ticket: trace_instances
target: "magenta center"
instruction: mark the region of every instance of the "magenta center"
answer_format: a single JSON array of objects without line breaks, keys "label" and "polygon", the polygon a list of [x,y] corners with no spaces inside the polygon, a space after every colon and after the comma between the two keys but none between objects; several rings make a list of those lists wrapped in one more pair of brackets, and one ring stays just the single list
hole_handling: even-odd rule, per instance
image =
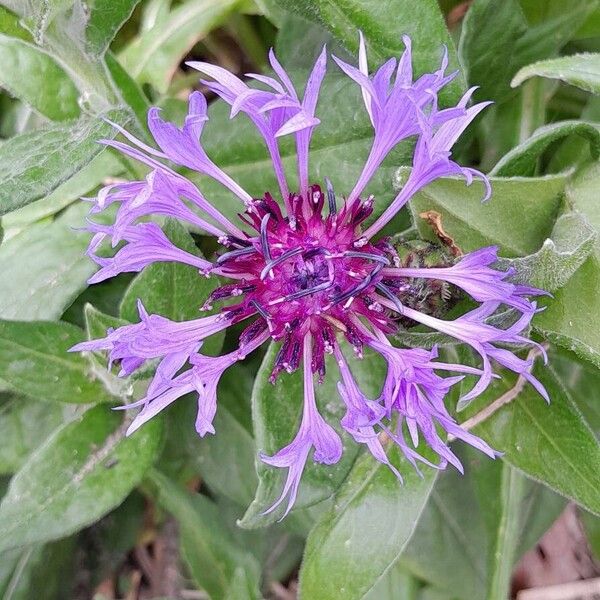
[{"label": "magenta center", "polygon": [[393,263],[394,251],[386,239],[372,243],[361,237],[361,225],[372,212],[372,200],[347,202],[338,210],[332,190],[328,190],[327,199],[318,185],[312,185],[306,196],[292,195],[290,201],[291,210],[286,217],[269,193],[252,204],[242,218],[257,234],[244,240],[233,238],[226,239],[227,250],[217,261],[220,273],[236,281],[213,291],[210,301],[239,296],[241,302],[223,309],[236,321],[258,314],[257,327],[266,324],[274,340],[283,342],[274,375],[282,369],[293,371],[299,364],[302,338],[310,331],[315,339],[314,370],[324,371],[324,353],[331,350],[336,333],[342,332],[359,353],[362,345],[359,318],[366,318],[384,330],[389,330],[392,323],[375,299],[376,286],[381,282],[380,270]]}]

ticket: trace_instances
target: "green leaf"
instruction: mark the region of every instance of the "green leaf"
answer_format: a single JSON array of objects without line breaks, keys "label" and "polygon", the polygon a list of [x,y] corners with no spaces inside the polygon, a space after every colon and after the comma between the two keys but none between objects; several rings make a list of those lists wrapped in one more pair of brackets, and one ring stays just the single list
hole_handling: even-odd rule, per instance
[{"label": "green leaf", "polygon": [[[574,274],[563,288],[557,291],[553,300],[549,302],[546,310],[537,316],[534,322],[534,327],[548,339],[575,352],[584,359],[591,361],[600,368],[600,341],[597,333],[599,325],[598,318],[600,311],[600,297],[597,292],[600,287],[600,243],[597,236],[594,252]],[[567,200],[572,208],[582,213],[598,234],[600,234],[600,204],[597,200],[597,187],[600,180],[600,163],[595,163],[582,170],[567,187]]]},{"label": "green leaf", "polygon": [[600,35],[600,7],[597,6],[589,16],[577,32],[576,39],[584,39],[594,37]]},{"label": "green leaf", "polygon": [[532,285],[548,292],[553,292],[564,286],[584,262],[593,250],[598,234],[582,215],[578,213],[568,213],[560,216],[557,220],[550,236],[544,242],[539,250],[535,253],[526,257],[511,259],[501,259],[499,263],[502,269],[514,268],[516,272],[512,280],[527,285]]},{"label": "green leaf", "polygon": [[193,426],[197,404],[196,398],[180,400],[177,407],[180,411],[175,420],[176,433],[179,445],[183,444],[190,461],[202,478],[211,489],[224,495],[242,506],[247,506],[253,499],[258,483],[255,467],[256,448],[251,428],[250,399],[252,392],[253,377],[245,365],[239,364],[233,366],[221,380],[218,390],[219,403],[214,423],[217,434],[213,436],[199,437]]},{"label": "green leaf", "polygon": [[596,514],[600,513],[600,500],[597,493],[600,483],[600,446],[593,432],[574,402],[571,394],[554,372],[551,359],[548,367],[537,361],[533,372],[549,393],[551,402],[548,406],[531,385],[525,385],[522,390],[510,387],[515,380],[507,376],[495,381],[475,403],[478,407],[485,406],[511,389],[515,397],[486,420],[475,428],[473,432],[482,437],[496,449],[504,453],[503,458],[528,476],[544,484]]},{"label": "green leaf", "polygon": [[224,23],[228,16],[239,3],[239,0],[188,0],[171,11],[166,18],[155,22],[154,26],[138,35],[126,49],[120,54],[119,59],[126,71],[140,83],[150,83],[161,93],[165,93],[174,74],[184,57],[198,41],[213,29]]},{"label": "green leaf", "polygon": [[17,392],[33,397],[51,401],[83,404],[94,403],[110,400],[110,396],[100,382],[92,378],[87,361],[78,353],[72,353],[67,350],[77,343],[83,341],[83,333],[79,328],[64,322],[38,321],[34,322],[6,321],[0,320],[0,378]]},{"label": "green leaf", "polygon": [[63,540],[40,546],[29,546],[4,553],[0,557],[0,593],[5,600],[29,600],[33,598],[39,598],[42,589],[45,598],[65,598],[71,596],[74,571],[74,563],[76,547],[73,538]]},{"label": "green leaf", "polygon": [[73,38],[70,42],[78,45],[82,53],[100,56],[105,52],[109,44],[124,22],[128,19],[139,0],[94,0],[85,3],[81,0],[50,0],[41,4],[35,1],[23,2],[19,0],[2,0],[2,4],[23,18],[23,24],[46,43],[50,40],[43,40],[45,35],[51,35],[58,30],[70,34]]},{"label": "green leaf", "polygon": [[0,86],[6,89],[11,95],[24,101],[41,114],[52,120],[66,120],[76,118],[80,112],[78,101],[79,93],[72,81],[50,56],[33,45],[18,39],[0,34],[0,56],[3,66],[0,76]]},{"label": "green leaf", "polygon": [[27,205],[4,216],[2,220],[3,225],[9,233],[10,237],[20,230],[25,226],[57,213],[100,185],[106,178],[118,175],[122,172],[123,168],[116,158],[109,152],[101,152],[87,165],[47,196],[37,201]]},{"label": "green leaf", "polygon": [[109,71],[115,86],[117,87],[124,102],[130,107],[137,118],[137,122],[136,127],[143,136],[149,137],[147,126],[147,113],[150,105],[146,96],[139,85],[121,65],[110,51],[105,56],[106,65]]},{"label": "green leaf", "polygon": [[[379,65],[390,58],[400,56],[404,49],[400,35],[407,34],[412,37],[413,47],[413,63],[416,74],[438,69],[443,44],[448,48],[450,61],[450,70],[460,68],[453,42],[447,30],[438,3],[433,0],[420,0],[418,12],[414,10],[414,3],[409,0],[390,0],[384,4],[376,0],[278,0],[278,5],[318,23],[330,31],[336,39],[352,52],[356,52],[358,45],[358,30],[362,31],[367,43],[371,65]],[[465,86],[464,79],[460,76],[442,94],[443,101],[450,102],[457,100]]]},{"label": "green leaf", "polygon": [[573,121],[562,121],[544,126],[536,130],[533,135],[506,154],[495,166],[491,174],[497,176],[531,176],[535,175],[539,160],[542,155],[548,148],[552,144],[558,140],[573,135],[578,135],[589,141],[591,154],[594,159],[598,158],[600,151],[600,129],[592,123],[572,120]]},{"label": "green leaf", "polygon": [[[493,196],[488,202],[482,204],[483,189],[480,184],[465,187],[464,180],[455,178],[442,178],[429,185],[411,199],[410,206],[419,231],[422,235],[431,239],[433,234],[429,225],[418,214],[431,210],[440,213],[445,231],[452,237],[463,251],[468,252],[486,245],[499,245],[501,253],[514,256],[530,254],[538,250],[551,231],[560,203],[560,196],[566,182],[566,175],[554,175],[538,178],[491,178]],[[515,219],[515,210],[520,218]]]},{"label": "green leaf", "polygon": [[207,591],[212,600],[228,599],[257,599],[261,597],[258,587],[260,575],[260,568],[253,556],[238,547],[223,524],[217,505],[204,496],[190,493],[181,488],[156,470],[150,472],[149,478],[157,501],[178,520],[181,539],[181,550],[194,580],[199,587]]},{"label": "green leaf", "polygon": [[484,113],[480,122],[479,142],[482,148],[481,169],[485,172],[489,171],[501,158],[515,147],[524,142],[534,133],[536,129],[542,127],[546,121],[546,106],[549,93],[549,82],[540,79],[531,81],[518,90],[516,94],[502,103],[489,107]]},{"label": "green leaf", "polygon": [[467,80],[472,84],[477,84],[480,88],[477,93],[479,99],[493,99],[500,102],[510,92],[509,81],[514,71],[513,61],[515,57],[514,50],[515,43],[527,30],[527,24],[518,0],[508,0],[498,3],[493,0],[476,0],[470,6],[463,22],[459,47],[460,62],[464,65]]},{"label": "green leaf", "polygon": [[487,596],[488,600],[504,600],[509,596],[512,571],[516,556],[518,541],[522,526],[521,517],[521,509],[526,487],[525,477],[505,463],[503,466],[500,490],[500,512],[497,527],[497,533],[491,555],[491,564]]},{"label": "green leaf", "polygon": [[[252,396],[252,408],[255,438],[258,451],[270,456],[292,441],[299,426],[303,401],[303,377],[302,368],[291,374],[281,373],[274,385],[269,380],[279,346],[272,343],[256,376]],[[309,457],[302,479],[295,507],[297,509],[313,505],[333,495],[350,470],[358,452],[358,445],[347,436],[343,436],[344,453],[341,460],[335,465],[314,464]],[[241,526],[251,528],[263,526],[278,520],[285,511],[285,501],[273,513],[263,514],[280,496],[286,477],[286,470],[268,466],[257,458],[256,465],[259,483],[255,498],[241,521]],[[334,360],[329,356],[326,365],[328,371],[323,383],[315,387],[317,404],[323,416],[338,432],[342,432],[339,423],[345,411],[343,403],[339,399],[336,385],[337,368]],[[358,384],[367,395],[377,396],[385,373],[384,363],[378,355],[369,351],[362,360],[353,360],[351,367]]]},{"label": "green leaf", "polygon": [[380,578],[376,585],[364,596],[364,600],[396,600],[400,598],[403,600],[423,600],[418,591],[421,589],[421,582],[400,566],[395,565],[386,572],[384,576]]},{"label": "green leaf", "polygon": [[270,581],[286,581],[297,568],[302,557],[306,536],[300,537],[291,533],[290,524],[285,520],[281,523],[266,528],[251,530],[242,529],[238,525],[238,520],[243,507],[224,497],[216,495],[215,499],[220,515],[220,520],[230,533],[239,549],[242,548],[253,555],[261,566],[263,571],[262,575],[263,587],[265,589]]},{"label": "green leaf", "polygon": [[82,7],[87,7],[88,11],[83,14],[87,15],[87,22],[85,26],[86,48],[88,52],[98,55],[104,55],[113,39],[123,24],[128,20],[139,0],[96,0],[90,5],[84,4],[84,0],[75,0],[74,5],[77,6],[80,2]]},{"label": "green leaf", "polygon": [[[526,479],[522,495],[510,496],[509,474],[515,470],[498,460],[493,461],[466,445],[456,442],[453,450],[458,453],[465,468],[464,476],[450,467],[440,474],[412,538],[397,563],[417,577],[446,592],[449,597],[473,600],[488,600],[490,584],[500,573],[499,568],[504,567],[504,574],[510,570],[518,558],[534,545],[563,509],[566,501],[543,486]],[[511,531],[502,525],[503,516]]]},{"label": "green leaf", "polygon": [[7,7],[20,17],[19,23],[27,29],[36,44],[49,53],[68,73],[81,93],[82,101],[96,112],[101,112],[119,103],[118,96],[103,61],[103,56],[115,34],[128,17],[139,0],[75,0],[67,2],[60,0],[51,0],[47,2],[23,2],[19,0],[1,0],[1,4]]},{"label": "green leaf", "polygon": [[[12,474],[18,471],[29,455],[45,441],[51,433],[61,425],[67,419],[70,407],[41,400],[34,400],[8,392],[1,392],[0,397],[0,437],[3,441],[0,451],[0,475]],[[35,427],[31,427],[34,422]]]},{"label": "green leaf", "polygon": [[575,352],[582,358],[590,361],[600,368],[600,341],[597,334],[598,328],[598,317],[600,309],[600,300],[598,294],[600,287],[600,266],[599,259],[592,254],[569,280],[564,287],[556,291],[552,300],[547,302],[546,309],[536,317],[533,324],[535,329],[550,341]]},{"label": "green leaf", "polygon": [[[560,49],[575,35],[578,28],[592,12],[597,4],[597,0],[582,2],[578,0],[567,0],[563,2],[556,0],[550,0],[544,3],[544,8],[548,8],[540,19],[536,21],[518,41],[515,46],[514,51],[516,56],[515,63],[515,70],[538,60],[545,59],[557,54]],[[538,7],[543,3],[537,3]]]},{"label": "green leaf", "polygon": [[141,479],[156,457],[161,441],[161,420],[154,419],[129,438],[123,437],[130,420],[122,421],[122,414],[111,411],[103,404],[87,411],[55,432],[27,461],[11,481],[8,491],[0,506],[0,550],[44,542],[64,537],[94,522],[120,504]]},{"label": "green leaf", "polygon": [[277,34],[276,49],[278,60],[284,65],[287,70],[293,69],[301,71],[305,76],[313,66],[324,45],[326,44],[328,52],[337,56],[348,62],[352,62],[353,58],[333,37],[327,29],[299,15],[286,12]]},{"label": "green leaf", "polygon": [[[336,495],[332,509],[326,513],[309,535],[300,577],[300,593],[302,597],[326,600],[342,598],[351,600],[363,598],[377,583],[401,554],[412,535],[432,489],[437,473],[434,469],[425,469],[422,479],[404,459],[400,462],[400,469],[405,479],[403,486],[388,468],[365,453],[357,462]],[[398,452],[396,448],[390,451],[390,459],[398,465]]]},{"label": "green leaf", "polygon": [[2,279],[2,293],[0,297],[0,318],[20,320],[42,320],[59,318],[65,309],[86,286],[86,281],[96,268],[93,262],[84,254],[90,238],[89,234],[75,231],[74,228],[83,226],[89,207],[82,202],[70,208],[52,222],[37,223],[0,245],[0,271]]},{"label": "green leaf", "polygon": [[[99,139],[114,137],[115,131],[111,126],[98,118],[83,117],[78,121],[62,124],[56,124],[11,138],[0,146],[0,216],[46,196],[88,164],[104,148],[97,143]],[[104,116],[114,121],[124,123],[128,120],[123,110],[110,111]]]},{"label": "green leaf", "polygon": [[89,303],[84,306],[84,314],[85,318],[87,339],[90,340],[106,336],[107,329],[111,328],[117,328],[128,324],[128,321],[124,319],[103,313],[97,309]]},{"label": "green leaf", "polygon": [[600,93],[600,54],[584,53],[536,62],[520,69],[511,82],[511,87],[517,87],[530,78],[536,76],[552,79],[560,80],[568,84],[576,86],[586,91],[594,93]]},{"label": "green leaf", "polygon": [[575,403],[594,432],[596,437],[600,439],[600,371],[588,362],[577,360],[576,355],[564,350],[553,349],[552,358],[552,367],[559,379],[565,383],[569,390]]},{"label": "green leaf", "polygon": [[24,26],[19,22],[19,18],[12,12],[1,6],[0,7],[0,32],[14,38],[29,41],[33,40],[30,34]]}]

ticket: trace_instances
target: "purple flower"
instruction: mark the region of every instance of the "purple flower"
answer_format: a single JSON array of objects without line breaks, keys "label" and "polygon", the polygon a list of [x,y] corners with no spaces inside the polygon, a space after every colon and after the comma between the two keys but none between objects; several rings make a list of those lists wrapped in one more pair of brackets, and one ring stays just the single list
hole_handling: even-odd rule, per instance
[{"label": "purple flower", "polygon": [[[218,381],[225,370],[270,339],[280,345],[270,379],[302,367],[304,375],[304,405],[297,435],[273,456],[260,455],[265,463],[288,470],[281,497],[267,512],[277,509],[287,498],[286,515],[294,504],[307,460],[331,465],[339,461],[343,448],[339,432],[320,415],[315,399],[314,377],[326,377],[325,354],[333,353],[339,372],[338,395],[347,410],[338,427],[402,478],[387,456],[386,445],[393,442],[416,469],[419,461],[436,469],[451,464],[462,471],[462,465],[447,443],[447,434],[460,439],[493,458],[497,454],[483,441],[460,427],[444,405],[449,390],[467,374],[477,381],[460,402],[464,404],[484,391],[494,376],[495,363],[522,375],[547,399],[543,386],[531,374],[531,362],[517,357],[509,347],[531,344],[525,333],[537,308],[531,298],[542,291],[510,282],[510,272],[496,271],[497,248],[482,248],[463,257],[451,266],[435,268],[400,268],[396,252],[387,238],[374,239],[378,232],[417,191],[440,176],[460,174],[470,183],[475,175],[481,178],[490,194],[488,178],[451,160],[451,150],[456,140],[487,103],[468,106],[472,89],[454,107],[438,110],[437,94],[456,74],[446,74],[447,56],[438,71],[413,79],[410,40],[404,37],[406,50],[400,60],[390,59],[372,75],[368,73],[365,46],[361,35],[358,69],[335,58],[339,67],[361,87],[365,106],[375,133],[366,165],[340,202],[327,179],[325,190],[309,181],[308,152],[312,132],[318,124],[317,101],[328,58],[324,49],[317,60],[301,97],[272,52],[269,59],[276,77],[251,74],[255,88],[220,67],[204,63],[190,64],[214,80],[205,83],[231,106],[232,117],[243,111],[257,127],[271,158],[279,190],[254,199],[208,157],[199,138],[208,120],[205,98],[196,91],[190,96],[188,114],[182,128],[162,120],[158,108],[150,109],[147,122],[159,149],[147,145],[116,125],[128,142],[104,142],[151,169],[145,180],[109,185],[94,200],[92,215],[114,204],[118,210],[113,225],[89,224],[94,235],[88,253],[101,267],[89,282],[98,282],[122,272],[137,272],[153,262],[174,261],[197,267],[200,276],[218,275],[228,280],[211,293],[203,308],[228,300],[218,314],[186,322],[174,322],[158,315],[149,315],[139,304],[140,322],[108,331],[105,338],[76,345],[74,351],[109,351],[109,364],[119,363],[121,375],[126,377],[144,365],[157,367],[144,398],[124,408],[142,407],[129,431],[133,431],[184,394],[194,393],[199,401],[196,426],[199,436],[214,432]],[[381,216],[365,229],[375,199],[360,196],[386,155],[407,137],[416,141],[411,173],[402,190]],[[470,345],[481,359],[481,368],[441,362],[435,350],[397,348],[387,339],[408,319]],[[414,279],[444,281],[468,294],[480,306],[452,321],[408,307],[400,301]],[[223,249],[213,261],[175,247],[155,222],[146,222],[151,215],[174,217],[216,236]],[[200,189],[170,167],[169,162],[197,171],[219,182],[239,198],[244,213],[235,225],[204,197]],[[368,398],[359,388],[344,350],[349,344],[359,361],[365,346],[384,357],[388,370],[377,398]],[[200,353],[205,339],[241,321],[247,321],[237,349],[219,358]],[[296,136],[298,191],[290,190],[277,140],[286,135]],[[501,306],[513,317],[505,327],[491,319]],[[118,247],[111,258],[97,253],[105,239]],[[427,445],[438,457],[429,461],[418,446]]]}]

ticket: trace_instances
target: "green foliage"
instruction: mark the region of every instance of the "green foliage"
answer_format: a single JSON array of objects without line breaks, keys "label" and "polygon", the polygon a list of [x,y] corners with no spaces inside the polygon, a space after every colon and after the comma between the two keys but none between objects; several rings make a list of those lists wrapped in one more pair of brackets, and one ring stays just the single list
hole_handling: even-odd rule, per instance
[{"label": "green foliage", "polygon": [[78,92],[72,81],[50,56],[27,42],[8,36],[0,35],[0,59],[5,66],[0,77],[0,85],[7,90],[14,96],[21,99],[45,116],[52,120],[65,120],[76,118],[80,112],[78,101]]},{"label": "green foliage", "polygon": [[522,68],[515,76],[511,82],[512,87],[518,86],[530,78],[536,76],[559,80],[578,87],[586,91],[596,93],[600,92],[600,54],[581,54],[549,60],[540,61]]},{"label": "green foliage", "polygon": [[31,225],[12,238],[4,241],[0,248],[0,268],[2,280],[2,295],[0,295],[0,317],[8,319],[30,320],[43,319],[58,319],[69,305],[86,286],[86,281],[96,268],[84,254],[89,241],[89,234],[74,231],[73,227],[80,227],[88,209],[82,202],[61,214],[53,221],[41,220]]},{"label": "green foliage", "polygon": [[[417,73],[434,70],[439,66],[441,45],[446,45],[450,54],[450,68],[457,68],[459,65],[453,43],[444,23],[442,15],[435,0],[420,0],[418,12],[414,10],[414,3],[409,0],[392,0],[384,5],[376,0],[346,0],[335,2],[331,0],[276,0],[277,4],[320,24],[330,31],[337,41],[354,53],[358,48],[358,30],[362,31],[368,43],[369,59],[372,65],[379,65],[390,57],[400,55],[404,49],[401,37],[405,33],[413,38],[414,66]],[[456,100],[465,82],[460,76],[446,93],[446,101]],[[401,31],[396,24],[401,24]]]},{"label": "green foliage", "polygon": [[[555,374],[552,364],[544,366],[538,360],[533,372],[547,389],[552,401],[550,408],[533,388],[513,381],[508,377],[493,383],[485,394],[475,402],[465,416],[499,398],[505,399],[507,403],[473,430],[494,447],[504,453],[503,458],[522,472],[578,503],[596,514],[600,511],[600,504],[596,491],[599,485],[600,447],[594,432],[578,408],[568,388]],[[535,452],[527,452],[525,448],[536,448]]]},{"label": "green foliage", "polygon": [[91,378],[87,361],[77,353],[69,353],[69,348],[83,340],[83,332],[75,326],[62,322],[37,321],[33,322],[9,321],[0,321],[0,377],[15,391],[33,398],[41,398],[52,401],[87,404],[105,401],[110,398],[100,382]]},{"label": "green foliage", "polygon": [[388,468],[367,455],[363,455],[356,463],[346,480],[336,494],[332,508],[325,514],[309,535],[300,580],[300,591],[306,598],[319,597],[324,599],[344,597],[349,599],[362,598],[371,589],[403,552],[413,532],[433,487],[436,477],[436,470],[428,469],[421,477],[410,467],[405,459],[398,461],[398,451],[394,448],[388,453],[406,476],[402,488],[395,475]]},{"label": "green foliage", "polygon": [[[600,4],[598,0],[474,0],[458,25],[455,0],[177,0],[0,0],[0,439],[0,596],[8,598],[70,598],[89,572],[88,595],[107,577],[128,597],[127,571],[134,560],[148,581],[149,558],[180,555],[179,583],[213,599],[253,600],[269,596],[292,577],[306,600],[334,598],[376,600],[506,600],[515,565],[546,531],[569,499],[578,505],[592,551],[600,554],[600,202],[600,111]],[[493,196],[482,204],[483,185],[452,178],[439,179],[417,194],[385,233],[454,243],[464,253],[492,244],[499,247],[499,269],[513,268],[512,280],[553,293],[540,299],[530,333],[549,350],[548,366],[537,355],[533,371],[550,393],[549,405],[523,379],[501,370],[486,392],[467,406],[451,397],[447,405],[459,421],[503,454],[493,461],[453,440],[452,447],[465,464],[465,474],[422,466],[422,479],[386,439],[383,444],[404,478],[403,484],[348,436],[343,434],[344,456],[336,466],[315,464],[309,456],[294,510],[279,524],[286,502],[271,514],[264,514],[280,495],[287,472],[262,464],[259,453],[272,455],[293,439],[302,414],[302,373],[282,373],[274,385],[269,380],[278,344],[230,369],[219,383],[215,435],[200,438],[194,429],[197,395],[185,396],[130,437],[123,435],[135,414],[110,408],[143,397],[156,364],[153,360],[132,377],[118,378],[119,365],[107,368],[105,353],[68,353],[76,342],[104,337],[109,329],[138,321],[137,299],[150,311],[178,322],[199,318],[205,301],[221,280],[201,276],[194,267],[164,262],[90,288],[86,282],[97,268],[84,253],[91,236],[81,230],[90,206],[78,200],[110,182],[144,178],[147,168],[96,143],[119,134],[103,118],[118,122],[150,144],[145,121],[149,106],[158,104],[169,117],[182,122],[186,96],[202,77],[181,64],[192,56],[241,72],[268,72],[266,53],[272,44],[300,91],[321,46],[355,65],[359,29],[365,35],[371,68],[403,52],[402,34],[412,36],[415,74],[438,68],[443,44],[458,75],[441,98],[441,105],[455,103],[469,86],[479,86],[474,98],[494,102],[455,145],[454,158],[491,174]],[[316,113],[322,123],[314,130],[310,155],[310,181],[331,179],[339,198],[350,191],[369,152],[374,135],[359,90],[330,60]],[[277,186],[263,141],[247,118],[230,119],[230,107],[210,97],[209,117],[201,142],[209,157],[256,198]],[[365,191],[375,197],[373,220],[390,204],[411,166],[412,141],[392,151]],[[337,392],[338,368],[329,356],[326,379],[315,388],[320,412],[339,431],[345,408]],[[160,222],[171,241],[188,252],[214,259],[216,244],[201,232],[169,219]],[[473,358],[448,337],[417,328],[398,332],[395,343],[417,347],[442,346],[440,352],[469,361]],[[243,206],[227,189],[202,175],[186,172],[207,199],[236,224]],[[364,360],[348,358],[360,388],[377,399],[385,373],[384,362],[365,350]],[[202,349],[210,354],[234,350],[241,325],[233,333],[214,336]],[[296,147],[289,135],[280,139],[282,159],[293,190]],[[173,541],[159,538],[174,522],[178,533]],[[436,212],[443,232],[422,214]],[[513,318],[509,311],[493,318],[503,322]]]},{"label": "green foliage", "polygon": [[165,93],[174,73],[185,54],[211,30],[221,25],[240,2],[236,0],[189,0],[155,20],[152,26],[138,36],[121,54],[119,58],[126,71],[141,83],[151,83],[160,93]]},{"label": "green foliage", "polygon": [[[0,177],[2,184],[0,195],[0,214],[5,214],[46,196],[88,164],[103,148],[97,143],[101,138],[112,137],[113,133],[111,126],[97,118],[83,118],[82,120],[69,124],[55,124],[39,130],[15,136],[0,146]],[[123,122],[123,112],[108,112],[104,117]]]},{"label": "green foliage", "polygon": [[22,466],[13,478],[0,506],[1,551],[31,544],[36,544],[58,539],[75,532],[96,521],[121,503],[142,478],[155,459],[160,443],[161,422],[157,420],[148,427],[129,438],[123,438],[129,420],[123,421],[120,414],[108,411],[105,406],[100,405],[85,412],[56,430],[53,434]]},{"label": "green foliage", "polygon": [[465,464],[465,474],[461,475],[455,471],[445,471],[438,478],[430,498],[409,545],[400,558],[397,564],[419,578],[440,589],[451,590],[457,597],[486,600],[508,583],[511,567],[539,538],[564,508],[565,501],[545,487],[525,478],[505,462],[484,460],[474,452],[455,442],[454,446]]}]

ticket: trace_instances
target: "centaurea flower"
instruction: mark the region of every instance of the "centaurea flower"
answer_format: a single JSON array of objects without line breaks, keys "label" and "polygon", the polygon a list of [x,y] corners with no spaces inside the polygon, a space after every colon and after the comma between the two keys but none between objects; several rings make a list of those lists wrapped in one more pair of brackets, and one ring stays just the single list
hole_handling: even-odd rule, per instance
[{"label": "centaurea flower", "polygon": [[[145,164],[151,170],[145,180],[109,185],[98,193],[92,215],[115,203],[119,208],[114,225],[89,224],[94,236],[87,253],[102,267],[89,281],[98,282],[122,272],[136,272],[156,261],[175,261],[196,267],[200,276],[218,275],[231,280],[212,291],[203,308],[229,300],[218,314],[180,323],[147,312],[139,303],[140,322],[109,331],[106,338],[78,344],[73,350],[87,351],[108,350],[110,363],[119,362],[121,376],[129,375],[149,361],[159,362],[145,397],[125,408],[142,407],[128,431],[133,431],[184,394],[195,393],[198,399],[197,434],[214,433],[213,420],[217,406],[217,383],[225,370],[270,339],[280,345],[270,379],[303,368],[304,406],[297,436],[273,456],[261,456],[265,463],[288,470],[281,498],[269,510],[273,510],[287,499],[286,515],[297,497],[302,472],[312,451],[312,461],[328,464],[339,462],[343,448],[338,431],[321,416],[315,398],[314,377],[325,378],[325,353],[334,354],[340,375],[338,391],[347,411],[339,426],[401,478],[387,456],[383,440],[392,440],[416,469],[418,461],[439,469],[450,463],[462,471],[462,466],[443,435],[450,434],[492,457],[497,453],[482,440],[461,428],[444,405],[449,390],[467,374],[479,378],[462,402],[481,394],[494,376],[493,361],[526,377],[547,400],[545,389],[530,373],[531,362],[520,359],[505,346],[531,343],[524,334],[537,308],[529,298],[541,290],[511,283],[510,272],[495,271],[497,248],[481,248],[450,265],[437,267],[402,267],[396,250],[387,237],[376,239],[379,232],[417,191],[438,177],[459,174],[470,184],[475,175],[482,179],[490,195],[489,181],[483,174],[453,162],[450,153],[456,140],[487,103],[468,106],[472,91],[467,92],[456,106],[438,110],[437,94],[456,74],[446,74],[447,56],[438,71],[413,79],[410,40],[404,37],[406,49],[400,60],[390,59],[372,75],[368,72],[365,45],[361,35],[358,69],[335,58],[339,67],[359,85],[374,132],[373,144],[364,168],[341,202],[327,179],[323,188],[309,181],[308,150],[312,133],[319,122],[316,111],[320,86],[325,75],[327,55],[324,48],[309,77],[302,99],[272,51],[269,56],[275,77],[249,74],[262,88],[252,87],[222,68],[205,63],[190,64],[215,81],[204,82],[231,107],[232,117],[243,111],[257,127],[271,157],[279,190],[254,199],[208,157],[199,139],[208,118],[203,94],[192,92],[183,128],[162,120],[158,108],[149,110],[148,125],[160,150],[147,145],[116,125],[129,142],[104,141],[110,146]],[[400,192],[379,218],[363,229],[373,210],[374,198],[360,198],[373,175],[390,151],[408,137],[416,140],[411,174]],[[401,319],[421,324],[471,346],[481,358],[482,368],[440,362],[436,350],[397,348],[387,338],[399,329]],[[413,280],[442,280],[466,293],[480,306],[452,321],[414,309],[402,301]],[[217,237],[224,249],[213,262],[175,247],[155,222],[138,222],[150,215],[175,217]],[[169,166],[167,162],[193,169],[219,182],[238,197],[245,212],[239,225],[233,223],[205,198],[196,186]],[[368,398],[359,388],[343,350],[346,341],[360,360],[364,346],[381,355],[387,364],[387,374],[377,398]],[[207,337],[247,320],[237,349],[219,358],[200,353]],[[291,192],[282,164],[278,138],[295,135],[299,189]],[[491,324],[488,319],[502,306],[515,315],[509,327]],[[122,245],[111,259],[95,253],[104,239]],[[417,449],[421,437],[440,460],[428,460]]]}]

